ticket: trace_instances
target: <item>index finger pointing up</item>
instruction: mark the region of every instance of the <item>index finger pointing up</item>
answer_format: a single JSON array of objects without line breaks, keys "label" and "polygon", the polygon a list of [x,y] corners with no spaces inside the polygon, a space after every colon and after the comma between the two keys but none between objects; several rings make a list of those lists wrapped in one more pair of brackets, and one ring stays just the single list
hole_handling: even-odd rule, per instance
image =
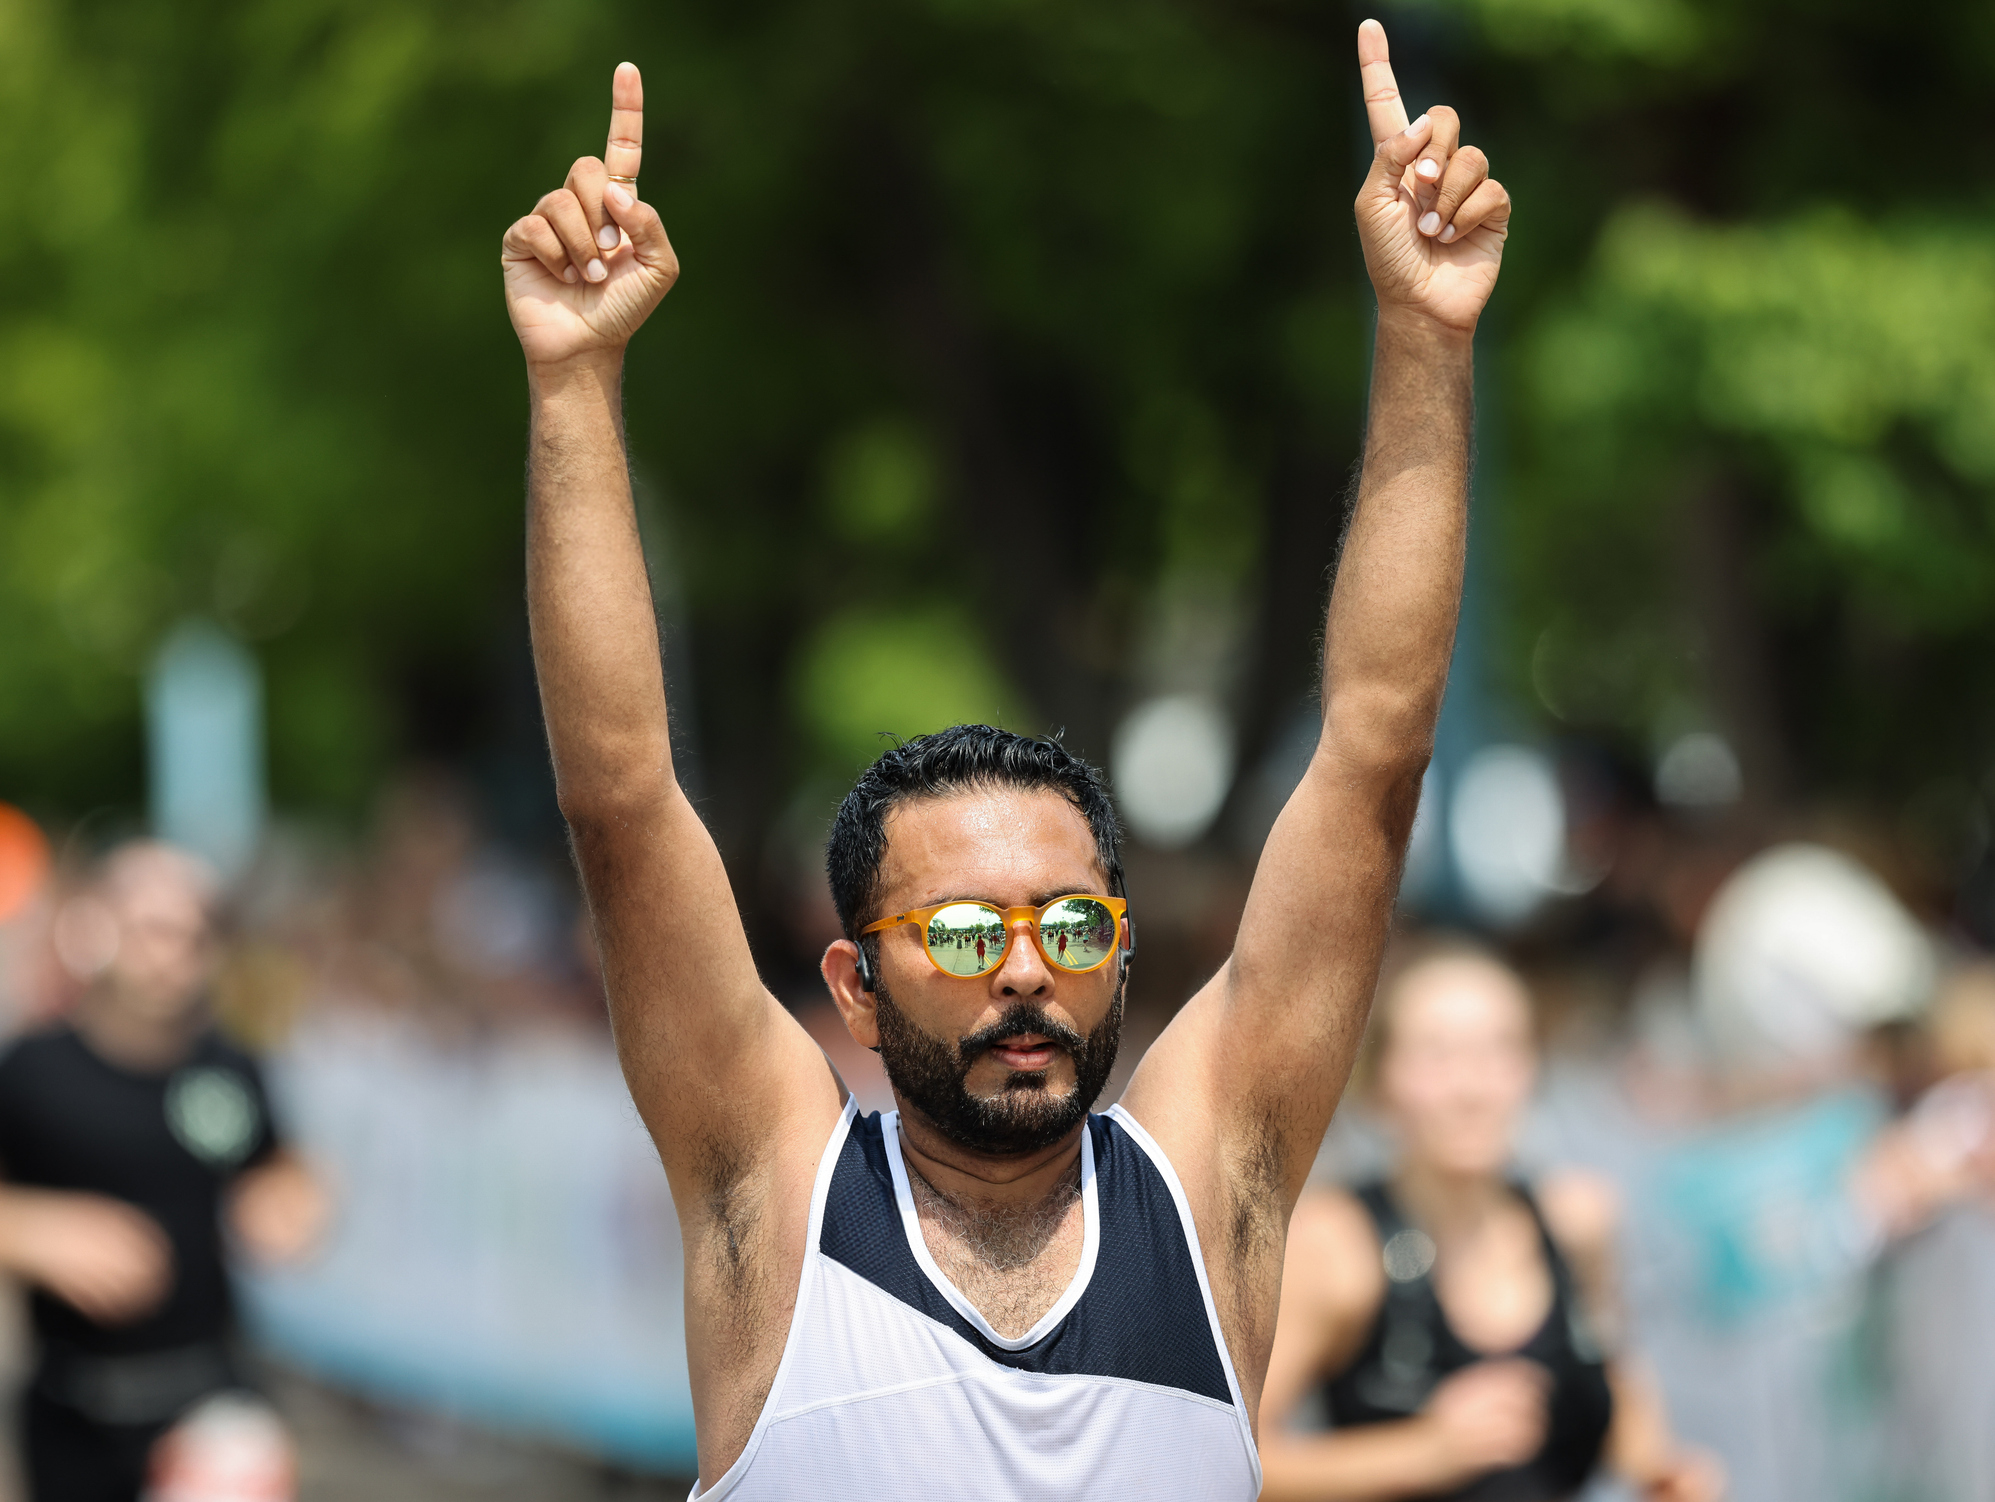
[{"label": "index finger pointing up", "polygon": [[1389,46],[1384,28],[1376,19],[1367,19],[1360,25],[1357,41],[1362,86],[1370,129],[1375,145],[1406,130],[1408,118],[1389,60]]},{"label": "index finger pointing up", "polygon": [[636,179],[641,163],[643,136],[643,92],[641,74],[634,64],[625,61],[616,68],[613,80],[613,108],[604,160],[609,175]]}]

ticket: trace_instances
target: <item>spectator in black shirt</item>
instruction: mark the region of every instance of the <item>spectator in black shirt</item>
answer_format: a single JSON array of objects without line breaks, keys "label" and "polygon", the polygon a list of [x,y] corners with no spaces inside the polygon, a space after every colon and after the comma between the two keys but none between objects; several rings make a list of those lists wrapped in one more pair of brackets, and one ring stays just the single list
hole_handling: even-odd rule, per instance
[{"label": "spectator in black shirt", "polygon": [[106,959],[68,1021],[16,1041],[0,1061],[0,1264],[30,1284],[39,1361],[23,1402],[23,1450],[33,1502],[135,1502],[153,1444],[175,1419],[207,1396],[243,1383],[231,1346],[232,1307],[224,1253],[224,1229],[253,1256],[273,1260],[299,1255],[314,1241],[326,1214],[321,1187],[275,1132],[258,1066],[211,1029],[204,1002],[216,959],[212,883],[196,861],[167,846],[131,844],[112,854],[92,889],[75,900],[64,919]]}]

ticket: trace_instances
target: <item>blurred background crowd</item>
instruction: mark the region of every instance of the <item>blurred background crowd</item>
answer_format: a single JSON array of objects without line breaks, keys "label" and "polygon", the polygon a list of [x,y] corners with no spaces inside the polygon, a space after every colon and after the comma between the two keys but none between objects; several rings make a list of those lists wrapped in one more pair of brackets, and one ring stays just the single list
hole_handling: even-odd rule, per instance
[{"label": "blurred background crowd", "polygon": [[[870,1107],[885,1085],[822,1000],[816,958],[837,931],[819,863],[830,809],[880,740],[969,719],[1052,733],[1109,769],[1130,834],[1129,893],[1142,922],[1125,1061],[1225,954],[1262,838],[1313,749],[1316,634],[1364,404],[1370,301],[1347,208],[1368,146],[1350,54],[1358,10],[1314,0],[873,0],[504,0],[0,0],[0,496],[0,1023],[23,1034],[73,1014],[119,964],[104,858],[148,833],[194,854],[216,881],[216,949],[203,1005],[261,1065],[276,1121],[330,1204],[314,1249],[280,1266],[238,1257],[244,1323],[298,1439],[305,1497],[648,1495],[693,1470],[671,1204],[611,1058],[594,959],[546,769],[521,604],[522,382],[496,279],[497,235],[601,135],[609,68],[630,56],[650,84],[645,184],[685,262],[685,282],[631,361],[628,421],[684,775],[726,858],[760,964]],[[1383,13],[1410,104],[1454,103],[1519,205],[1502,285],[1480,335],[1477,502],[1464,629],[1404,885],[1405,930],[1474,936],[1524,978],[1543,1062],[1514,1139],[1522,1169],[1588,1168],[1615,1186],[1627,1324],[1685,1437],[1721,1457],[1740,1502],[1995,1498],[1995,1219],[1983,1197],[1995,1024],[1995,213],[1977,176],[1995,67],[1995,10],[1950,0],[1905,13],[1838,0],[1394,0]],[[1360,1075],[1318,1173],[1353,1182],[1390,1158],[1393,1115]]]}]

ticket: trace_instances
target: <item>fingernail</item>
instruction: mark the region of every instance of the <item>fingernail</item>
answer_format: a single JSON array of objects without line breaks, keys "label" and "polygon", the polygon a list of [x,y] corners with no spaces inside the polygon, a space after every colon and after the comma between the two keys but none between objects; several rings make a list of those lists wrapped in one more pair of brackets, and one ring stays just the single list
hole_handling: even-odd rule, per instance
[{"label": "fingernail", "polygon": [[606,250],[613,250],[619,242],[619,230],[614,224],[605,224],[598,230],[596,238],[599,248]]},{"label": "fingernail", "polygon": [[1446,226],[1438,237],[1441,243],[1450,243],[1456,237],[1457,231],[1455,225],[1451,223]]},{"label": "fingernail", "polygon": [[607,274],[605,266],[599,258],[592,258],[587,264],[585,273],[589,281],[594,282],[603,280]]},{"label": "fingernail", "polygon": [[1441,174],[1440,164],[1431,157],[1420,161],[1416,168],[1416,175],[1424,179],[1431,180],[1438,179]]},{"label": "fingernail", "polygon": [[1418,229],[1423,234],[1431,236],[1436,234],[1442,226],[1437,213],[1430,211],[1422,216],[1418,222]]},{"label": "fingernail", "polygon": [[571,284],[579,281],[579,276],[575,267],[571,264],[563,268],[562,276],[564,281]]},{"label": "fingernail", "polygon": [[1423,130],[1429,123],[1429,114],[1423,113],[1408,126],[1406,133],[1410,135],[1416,134]]},{"label": "fingernail", "polygon": [[615,207],[619,209],[628,209],[632,202],[631,196],[622,186],[612,183],[605,187],[605,198]]}]

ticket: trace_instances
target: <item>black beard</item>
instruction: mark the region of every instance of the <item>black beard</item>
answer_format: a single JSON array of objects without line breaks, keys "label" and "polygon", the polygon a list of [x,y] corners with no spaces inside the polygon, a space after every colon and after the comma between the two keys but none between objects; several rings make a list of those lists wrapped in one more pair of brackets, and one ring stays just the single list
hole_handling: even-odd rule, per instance
[{"label": "black beard", "polygon": [[[952,1044],[921,1029],[894,1003],[884,984],[874,986],[880,1055],[895,1091],[951,1142],[986,1156],[1014,1156],[1034,1153],[1058,1142],[1082,1122],[1104,1089],[1117,1056],[1123,1007],[1123,978],[1118,976],[1109,1012],[1085,1038],[1050,1018],[1040,1006],[1016,1001],[996,1022]],[[1066,1051],[1075,1062],[1075,1087],[1060,1097],[1048,1092],[1046,1071],[1013,1071],[994,1095],[978,1099],[966,1089],[967,1076],[977,1060],[1003,1039],[1025,1033],[1041,1035]]]}]

